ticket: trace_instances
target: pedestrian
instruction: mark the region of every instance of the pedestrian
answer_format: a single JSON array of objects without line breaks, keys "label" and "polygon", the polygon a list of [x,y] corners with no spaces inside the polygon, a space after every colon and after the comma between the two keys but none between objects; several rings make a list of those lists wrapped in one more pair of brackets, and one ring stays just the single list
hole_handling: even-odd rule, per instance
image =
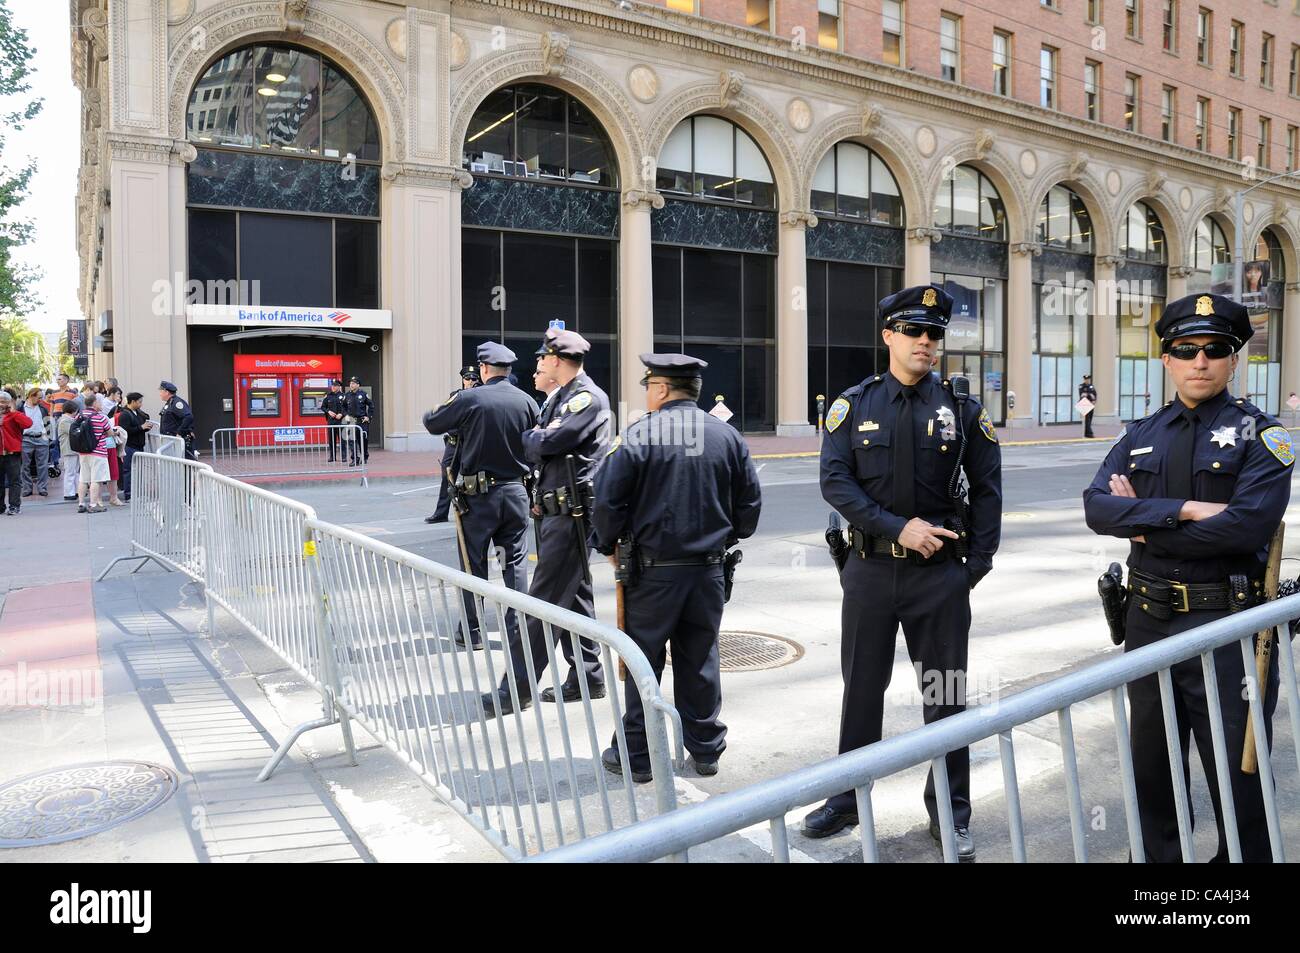
[{"label": "pedestrian", "polygon": [[[1266,554],[1289,502],[1294,455],[1288,431],[1273,417],[1227,390],[1239,366],[1239,352],[1255,333],[1246,308],[1223,295],[1189,295],[1168,304],[1156,327],[1164,363],[1177,396],[1150,416],[1129,425],[1115,443],[1083,497],[1087,523],[1095,533],[1129,540],[1128,606],[1124,618],[1124,651],[1136,650],[1262,602]],[[1172,863],[1181,860],[1179,828],[1165,732],[1177,734],[1183,779],[1190,793],[1189,746],[1194,736],[1214,807],[1218,837],[1217,862],[1229,859],[1211,727],[1217,716],[1208,706],[1201,659],[1195,656],[1170,668],[1176,725],[1165,726],[1158,674],[1143,677],[1128,684],[1132,758],[1145,860]],[[1243,861],[1266,862],[1272,857],[1259,776],[1240,770],[1249,711],[1241,647],[1235,640],[1213,651],[1229,779]],[[1273,713],[1277,702],[1278,673],[1275,652],[1262,695],[1266,736],[1271,746]]]},{"label": "pedestrian", "polygon": [[[455,459],[458,436],[455,432],[450,431],[444,435],[444,449],[441,461],[441,477],[438,500],[434,513],[425,518],[425,522],[431,524],[446,522],[449,517],[449,512],[453,490],[450,478],[455,469]],[[460,370],[461,387],[449,394],[449,399],[455,396],[459,390],[465,390],[478,385],[481,381],[477,367],[467,365]]]},{"label": "pedestrian", "polygon": [[77,394],[70,388],[68,375],[61,373],[56,376],[57,387],[48,395],[47,401],[53,424],[53,431],[51,435],[50,456],[50,468],[60,467],[62,459],[62,447],[58,439],[58,423],[64,412],[64,406],[67,401],[76,399]]},{"label": "pedestrian", "polygon": [[329,392],[322,401],[321,406],[326,418],[327,434],[328,458],[327,462],[335,462],[340,436],[340,431],[346,411],[346,401],[342,392],[342,381],[338,379],[331,379]]},{"label": "pedestrian", "polygon": [[122,393],[121,389],[115,386],[109,386],[106,391],[105,400],[101,407],[102,412],[112,420],[121,404],[122,400]]},{"label": "pedestrian", "polygon": [[0,392],[0,473],[3,477],[7,491],[7,507],[5,513],[12,516],[19,515],[21,504],[21,479],[20,475],[23,459],[23,432],[33,424],[29,416],[16,408],[16,402],[12,393],[7,388]]},{"label": "pedestrian", "polygon": [[[1001,505],[1000,447],[986,410],[930,371],[951,315],[952,299],[943,289],[928,285],[907,288],[879,302],[883,341],[890,355],[888,372],[869,377],[840,395],[827,414],[821,453],[821,490],[824,499],[850,523],[848,556],[840,573],[843,592],[841,657],[844,686],[839,753],[861,748],[881,740],[884,698],[894,665],[896,634],[901,623],[910,658],[920,671],[925,724],[964,711],[971,590],[990,569],[1000,539]],[[958,858],[973,861],[968,748],[948,752],[946,762]],[[837,794],[803,820],[803,834],[815,838],[827,836],[859,822],[854,791]],[[939,814],[932,771],[924,795],[932,837],[940,839]],[[969,507],[963,497],[962,478],[969,481]]]},{"label": "pedestrian", "polygon": [[[531,511],[538,524],[537,566],[528,591],[532,596],[595,619],[589,563],[590,545],[587,528],[594,477],[610,446],[612,422],[608,398],[583,370],[583,361],[591,345],[577,332],[550,328],[537,352],[536,368],[559,384],[537,425],[522,435],[527,459],[538,471]],[[578,701],[582,696],[576,666],[582,666],[591,698],[603,698],[607,692],[597,644],[581,637],[576,652],[570,632],[552,627],[552,637],[560,643],[570,670],[561,688],[562,702]],[[549,663],[544,630],[539,620],[530,617],[527,628],[533,671],[539,677]],[[485,714],[508,714],[514,711],[507,680],[503,679],[496,691],[482,695]],[[528,708],[532,700],[519,680],[527,670],[522,641],[511,639],[510,650],[521,707]],[[546,702],[557,701],[553,688],[546,688],[540,697]],[[572,508],[580,503],[585,511],[582,519],[575,518]]]},{"label": "pedestrian", "polygon": [[1093,407],[1083,414],[1084,432],[1084,438],[1094,438],[1092,423],[1098,396],[1097,388],[1093,385],[1091,375],[1085,373],[1078,388],[1079,399],[1089,401]]},{"label": "pedestrian", "polygon": [[347,414],[355,419],[359,432],[353,431],[354,438],[359,438],[359,449],[354,445],[352,465],[356,466],[363,462],[369,462],[369,428],[374,409],[373,401],[368,393],[362,389],[357,376],[350,377],[346,399]]},{"label": "pedestrian", "polygon": [[177,395],[177,385],[167,380],[162,380],[159,386],[159,398],[164,401],[159,417],[159,432],[163,435],[180,437],[184,442],[184,455],[186,459],[194,460],[198,457],[194,450],[194,419],[191,406]]},{"label": "pedestrian", "polygon": [[49,439],[47,433],[46,413],[41,404],[42,390],[34,386],[27,393],[22,411],[30,420],[30,425],[22,431],[22,497],[30,497],[35,493],[43,498],[48,496],[48,474]]},{"label": "pedestrian", "polygon": [[78,453],[70,448],[70,432],[72,425],[78,418],[84,405],[79,397],[73,396],[61,404],[63,411],[60,415],[57,426],[57,442],[60,448],[63,488],[63,498],[66,503],[78,500],[78,491],[80,458]]},{"label": "pedestrian", "polygon": [[[517,355],[501,344],[488,341],[477,348],[481,386],[456,391],[437,408],[425,413],[422,423],[434,435],[455,431],[459,436],[456,455],[455,491],[458,495],[459,531],[462,570],[486,580],[490,548],[497,546],[505,585],[520,592],[527,588],[526,539],[529,505],[522,477],[527,473],[522,434],[537,423],[536,406],[528,396],[508,382],[507,375]],[[463,592],[468,640],[463,626],[456,638],[457,644],[482,647],[481,629],[472,593]],[[518,623],[514,609],[507,613],[507,634],[512,642],[518,641]]]},{"label": "pedestrian", "polygon": [[69,432],[69,447],[77,452],[79,460],[77,489],[78,513],[106,513],[106,507],[100,504],[100,497],[104,484],[109,481],[107,438],[111,423],[98,409],[98,397],[92,393],[91,399],[87,400]]},{"label": "pedestrian", "polygon": [[104,409],[112,404],[107,395],[101,395],[98,399],[98,407],[109,422],[109,428],[105,436],[106,458],[109,469],[109,478],[106,487],[109,496],[108,505],[118,507],[127,505],[120,499],[121,455],[126,439],[126,434],[114,421],[114,416]]},{"label": "pedestrian", "polygon": [[148,432],[154,427],[154,423],[142,408],[143,397],[138,391],[126,394],[126,405],[119,414],[119,425],[126,435],[124,456],[122,464],[122,481],[123,499],[129,501],[131,497],[131,467],[133,454],[146,449]]},{"label": "pedestrian", "polygon": [[[697,406],[707,362],[682,354],[640,354],[648,411],[615,440],[596,476],[593,515],[596,549],[618,566],[617,547],[624,546],[634,579],[624,579],[625,631],[650,662],[658,682],[662,677],[666,652],[671,646],[674,704],[681,716],[684,742],[699,775],[716,775],[728,728],[719,720],[722,702],[718,638],[733,563],[726,549],[755,532],[761,509],[761,487],[745,441],[737,430]],[[629,678],[625,687],[624,735],[633,781],[651,781],[643,705],[637,686]],[[623,773],[617,733],[601,759],[609,772]]]}]

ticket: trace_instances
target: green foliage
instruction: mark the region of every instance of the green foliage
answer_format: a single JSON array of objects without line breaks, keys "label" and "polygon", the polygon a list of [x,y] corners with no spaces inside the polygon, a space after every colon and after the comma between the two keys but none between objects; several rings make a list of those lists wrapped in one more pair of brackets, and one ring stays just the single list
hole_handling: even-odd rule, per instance
[{"label": "green foliage", "polygon": [[42,109],[42,100],[30,97],[34,51],[29,44],[26,31],[14,27],[8,0],[0,0],[0,100],[6,107],[0,114],[0,314],[23,315],[30,313],[37,305],[33,287],[40,274],[37,269],[16,264],[13,259],[14,249],[30,241],[34,229],[32,222],[16,217],[17,209],[27,197],[31,177],[35,169],[34,160],[14,171],[4,162],[5,132],[20,129]]},{"label": "green foliage", "polygon": [[0,383],[14,385],[16,389],[21,385],[31,386],[52,380],[58,364],[55,355],[51,354],[42,335],[30,328],[22,318],[11,316],[0,318]]}]

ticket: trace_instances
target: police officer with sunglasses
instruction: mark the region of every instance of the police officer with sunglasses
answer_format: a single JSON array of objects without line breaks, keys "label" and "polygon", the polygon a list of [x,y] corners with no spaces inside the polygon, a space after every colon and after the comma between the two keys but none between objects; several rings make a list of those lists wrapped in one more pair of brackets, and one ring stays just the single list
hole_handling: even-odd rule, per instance
[{"label": "police officer with sunglasses", "polygon": [[[1223,296],[1201,293],[1170,302],[1156,328],[1162,343],[1162,360],[1176,387],[1176,397],[1151,415],[1126,427],[1083,496],[1088,525],[1097,533],[1130,541],[1125,648],[1134,650],[1256,604],[1264,598],[1262,582],[1267,549],[1289,502],[1293,453],[1288,432],[1276,420],[1246,400],[1232,397],[1228,388],[1238,367],[1238,352],[1254,334],[1246,308]],[[1154,674],[1128,684],[1133,762],[1145,858],[1150,862],[1177,862],[1182,858],[1158,677]],[[1240,771],[1248,712],[1241,647],[1234,642],[1213,652],[1230,780],[1243,861],[1269,861],[1271,854],[1259,778]],[[1183,776],[1189,792],[1188,756],[1191,736],[1195,738],[1214,807],[1218,832],[1217,862],[1229,859],[1211,733],[1211,718],[1199,656],[1171,668]],[[1269,744],[1278,677],[1275,655],[1264,700]]]},{"label": "police officer with sunglasses", "polygon": [[[922,672],[923,721],[928,724],[964,710],[971,589],[990,570],[1000,537],[1001,506],[1000,451],[991,420],[975,399],[961,396],[931,371],[950,316],[953,300],[943,289],[930,285],[906,288],[878,304],[890,369],[849,388],[831,405],[825,424],[820,481],[823,498],[850,523],[849,552],[841,572],[843,705],[838,751],[845,753],[881,740],[885,692],[894,667],[897,631],[901,624],[909,656]],[[976,849],[970,834],[969,753],[964,747],[946,756],[958,858],[973,861]],[[803,820],[804,836],[824,838],[859,822],[854,791],[837,794]],[[934,776],[930,776],[924,793],[932,837],[940,838]],[[969,507],[960,502],[959,477],[969,481]]]}]

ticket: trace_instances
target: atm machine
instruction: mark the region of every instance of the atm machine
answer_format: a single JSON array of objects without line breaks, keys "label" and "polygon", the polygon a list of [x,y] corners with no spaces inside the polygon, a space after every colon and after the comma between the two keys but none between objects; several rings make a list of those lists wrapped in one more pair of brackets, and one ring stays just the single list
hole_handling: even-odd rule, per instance
[{"label": "atm machine", "polygon": [[260,432],[239,434],[239,446],[246,447],[286,444],[323,444],[326,436],[321,428],[325,421],[322,403],[329,390],[329,381],[341,375],[342,359],[340,355],[235,355],[235,427],[240,428],[273,428]]}]

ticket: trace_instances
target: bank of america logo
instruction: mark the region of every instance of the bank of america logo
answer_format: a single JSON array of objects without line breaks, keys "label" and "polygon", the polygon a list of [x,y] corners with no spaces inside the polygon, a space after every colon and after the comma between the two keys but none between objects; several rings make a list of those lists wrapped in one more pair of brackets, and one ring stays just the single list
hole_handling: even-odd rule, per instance
[{"label": "bank of america logo", "polygon": [[352,316],[346,312],[336,311],[331,313],[326,317],[338,325],[341,325],[350,320],[351,320]]}]

